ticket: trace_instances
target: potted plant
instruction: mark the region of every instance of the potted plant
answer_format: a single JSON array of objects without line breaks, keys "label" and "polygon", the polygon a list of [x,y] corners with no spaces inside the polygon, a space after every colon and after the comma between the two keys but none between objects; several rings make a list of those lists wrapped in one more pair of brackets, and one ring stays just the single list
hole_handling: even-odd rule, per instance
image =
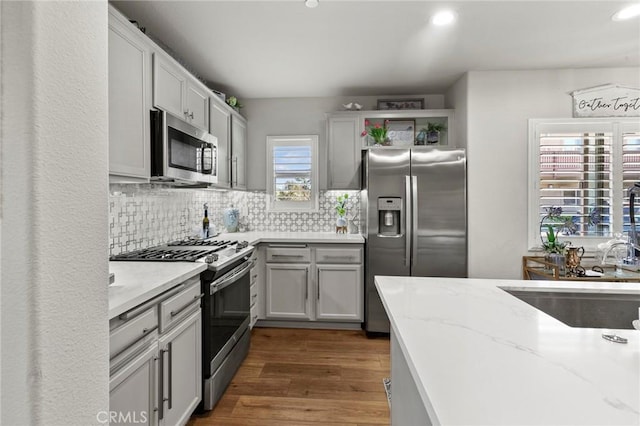
[{"label": "potted plant", "polygon": [[[439,143],[440,137],[440,132],[446,130],[446,126],[441,123],[436,123],[428,122],[426,130],[426,140],[427,144],[432,144]],[[425,130],[424,128],[420,131]]]},{"label": "potted plant", "polygon": [[347,208],[346,204],[349,196],[345,192],[345,194],[338,196],[336,200],[336,204],[335,209],[338,216],[336,222],[336,233],[347,233],[347,222],[346,218]]},{"label": "potted plant", "polygon": [[385,120],[383,125],[376,123],[372,126],[369,120],[365,120],[365,129],[361,134],[362,137],[369,135],[373,139],[375,145],[382,145],[386,143],[388,130],[387,127],[389,120]]},{"label": "potted plant", "polygon": [[557,239],[558,232],[554,230],[553,226],[546,224],[547,229],[546,234],[546,241],[543,241],[542,247],[545,253],[545,261],[558,265],[558,266],[562,272],[565,264],[565,251],[568,244],[567,242],[562,242]]}]

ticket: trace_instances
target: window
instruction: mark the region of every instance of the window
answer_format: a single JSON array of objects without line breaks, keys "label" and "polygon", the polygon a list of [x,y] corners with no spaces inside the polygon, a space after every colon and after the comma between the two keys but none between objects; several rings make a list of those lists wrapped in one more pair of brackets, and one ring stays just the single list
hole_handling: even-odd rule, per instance
[{"label": "window", "polygon": [[269,209],[277,211],[301,211],[318,210],[318,169],[317,165],[318,149],[318,138],[315,134],[308,136],[267,136],[267,190],[270,197]]},{"label": "window", "polygon": [[[629,206],[627,189],[640,179],[640,119],[585,119],[539,120],[529,120],[529,248],[533,249],[541,246],[541,236],[546,233],[546,223],[558,230],[561,239],[593,249],[599,243],[609,239],[616,233],[626,233],[630,231]],[[640,225],[640,212],[636,212],[636,222]]]}]

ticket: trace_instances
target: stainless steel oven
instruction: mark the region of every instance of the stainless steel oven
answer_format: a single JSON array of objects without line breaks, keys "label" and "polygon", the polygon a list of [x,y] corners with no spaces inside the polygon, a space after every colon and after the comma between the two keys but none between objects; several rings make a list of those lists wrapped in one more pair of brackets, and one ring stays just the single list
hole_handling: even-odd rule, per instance
[{"label": "stainless steel oven", "polygon": [[151,180],[170,181],[178,183],[199,183],[212,184],[217,183],[217,138],[210,134],[195,127],[190,124],[163,111],[151,110]]},{"label": "stainless steel oven", "polygon": [[250,344],[250,278],[249,271],[252,266],[249,253],[220,271],[206,270],[200,275],[204,293],[202,314],[203,352],[203,410],[209,410],[213,408],[224,392],[248,352]]}]

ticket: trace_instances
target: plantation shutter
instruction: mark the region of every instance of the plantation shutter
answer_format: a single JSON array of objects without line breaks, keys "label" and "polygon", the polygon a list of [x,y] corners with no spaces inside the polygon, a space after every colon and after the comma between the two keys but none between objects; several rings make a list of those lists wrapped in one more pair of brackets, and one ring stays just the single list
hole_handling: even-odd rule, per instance
[{"label": "plantation shutter", "polygon": [[[623,232],[630,232],[630,217],[628,188],[632,187],[636,182],[640,182],[640,131],[623,130],[621,133],[623,162],[622,168],[623,170],[623,187],[624,191],[623,208]],[[636,226],[640,225],[640,215],[638,214],[640,210],[639,200],[636,198],[635,212],[636,220]]]},{"label": "plantation shutter", "polygon": [[610,130],[597,129],[587,125],[582,129],[576,125],[555,128],[551,126],[547,129],[542,129],[539,134],[539,221],[545,217],[552,207],[562,209],[561,215],[545,222],[554,225],[562,235],[595,236],[603,236],[611,234],[611,211],[613,203],[612,148],[612,134]]},{"label": "plantation shutter", "polygon": [[278,201],[310,201],[312,186],[316,183],[312,181],[312,148],[310,144],[301,144],[276,146],[273,149],[273,183],[275,199]]}]

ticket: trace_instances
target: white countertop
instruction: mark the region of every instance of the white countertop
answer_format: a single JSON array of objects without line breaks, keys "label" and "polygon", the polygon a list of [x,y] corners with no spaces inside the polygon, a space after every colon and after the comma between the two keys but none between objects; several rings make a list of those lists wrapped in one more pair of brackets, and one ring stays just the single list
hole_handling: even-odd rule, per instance
[{"label": "white countertop", "polygon": [[234,241],[245,240],[253,245],[264,242],[299,243],[340,243],[363,244],[365,241],[363,236],[359,234],[340,234],[333,232],[285,232],[263,231],[250,231],[252,232],[232,233],[223,233],[215,238],[234,240]]},{"label": "white countertop", "polygon": [[571,328],[498,288],[505,287],[521,290],[555,289],[569,291],[640,294],[640,287],[637,283],[567,282],[403,277],[376,277],[376,284],[391,323],[427,411],[435,424],[502,424],[507,425],[540,424],[640,424],[640,332],[635,330],[615,330],[617,334],[629,339],[628,344],[612,343],[602,338],[603,329]]},{"label": "white countertop", "polygon": [[198,274],[207,268],[206,264],[189,262],[157,262],[109,261],[109,271],[115,274],[115,282],[109,286],[109,319],[113,318]]}]

